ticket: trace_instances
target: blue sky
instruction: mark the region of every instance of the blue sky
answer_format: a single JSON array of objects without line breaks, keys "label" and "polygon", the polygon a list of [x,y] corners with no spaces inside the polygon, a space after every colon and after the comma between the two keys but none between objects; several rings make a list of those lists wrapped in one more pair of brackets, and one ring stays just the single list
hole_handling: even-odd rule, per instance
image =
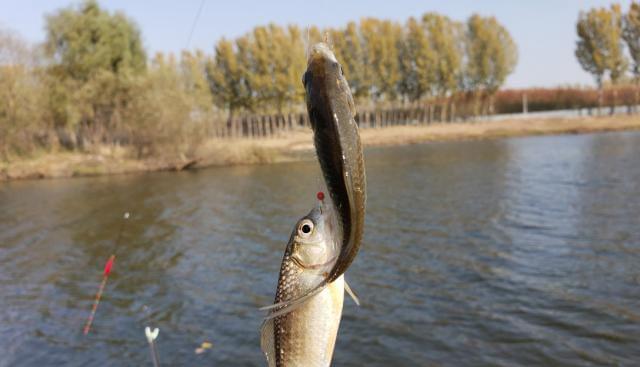
[{"label": "blue sky", "polygon": [[[575,24],[579,11],[595,6],[608,6],[612,1],[588,0],[482,0],[415,1],[403,0],[334,0],[292,1],[206,0],[192,37],[189,48],[199,48],[212,53],[214,42],[221,37],[233,38],[250,30],[255,25],[268,23],[328,26],[342,26],[348,21],[368,16],[403,21],[412,16],[416,17],[427,11],[436,11],[457,20],[463,20],[475,12],[485,15],[494,15],[511,33],[519,48],[519,60],[517,68],[507,81],[508,87],[553,86],[567,84],[593,84],[592,78],[581,69],[574,56],[575,40]],[[142,31],[146,47],[152,53],[156,51],[176,51],[186,48],[190,30],[202,0],[158,1],[124,0],[101,0],[101,5],[112,10],[122,10],[137,22]],[[44,15],[75,2],[67,0],[44,0],[18,1],[0,0],[0,26],[12,29],[29,41],[40,42],[44,37]],[[629,4],[627,0],[620,2],[625,10]]]}]

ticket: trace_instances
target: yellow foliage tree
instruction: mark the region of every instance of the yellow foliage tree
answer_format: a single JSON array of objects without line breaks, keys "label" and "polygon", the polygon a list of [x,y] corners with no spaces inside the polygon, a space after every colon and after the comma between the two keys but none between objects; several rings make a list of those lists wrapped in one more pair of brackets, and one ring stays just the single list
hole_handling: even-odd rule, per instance
[{"label": "yellow foliage tree", "polygon": [[604,8],[596,8],[580,13],[576,26],[578,38],[575,54],[582,68],[593,75],[599,90],[598,104],[601,108],[603,96],[602,91],[605,74],[608,70],[611,81],[615,84],[624,73],[628,64],[623,53],[622,34],[622,17],[619,5],[612,5],[610,9]]}]

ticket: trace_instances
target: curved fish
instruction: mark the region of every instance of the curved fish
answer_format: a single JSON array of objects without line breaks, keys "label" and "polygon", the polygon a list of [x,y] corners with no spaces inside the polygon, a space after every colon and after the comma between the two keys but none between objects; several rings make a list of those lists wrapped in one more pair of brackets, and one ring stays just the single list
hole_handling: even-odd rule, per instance
[{"label": "curved fish", "polygon": [[366,200],[366,178],[362,145],[360,139],[358,127],[354,119],[356,111],[351,92],[342,70],[333,53],[325,43],[317,43],[309,53],[307,69],[303,76],[303,82],[306,92],[306,103],[314,135],[314,144],[323,175],[337,218],[337,227],[332,233],[338,244],[338,253],[324,279],[318,286],[295,298],[260,308],[264,310],[279,310],[266,317],[271,318],[286,313],[312,298],[333,281],[343,275],[356,256],[362,242]]},{"label": "curved fish", "polygon": [[363,151],[358,128],[354,118],[356,113],[354,102],[348,83],[343,74],[342,68],[335,56],[326,44],[318,43],[312,49],[309,55],[307,69],[303,77],[303,83],[305,87],[307,108],[314,134],[314,144],[329,194],[338,213],[342,241],[339,255],[329,274],[328,282],[335,280],[345,272],[356,256],[362,241],[365,215],[366,195],[366,180]]},{"label": "curved fish", "polygon": [[[285,314],[267,319],[263,324],[261,331],[261,346],[270,367],[315,366],[330,366],[342,312],[344,293],[344,276],[340,276],[307,301]],[[329,206],[320,201],[318,205],[306,216],[298,221],[287,245],[281,266],[275,300],[276,304],[295,299],[308,293],[326,280],[327,273],[330,269],[338,253],[338,248],[333,231],[337,229],[334,210],[328,210]]]}]

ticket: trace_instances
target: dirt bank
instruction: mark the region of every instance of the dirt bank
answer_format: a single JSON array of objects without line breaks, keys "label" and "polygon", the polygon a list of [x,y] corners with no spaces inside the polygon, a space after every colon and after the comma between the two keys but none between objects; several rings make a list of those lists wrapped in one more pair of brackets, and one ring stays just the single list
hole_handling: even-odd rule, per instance
[{"label": "dirt bank", "polygon": [[[208,141],[197,150],[193,158],[164,158],[134,159],[122,148],[106,148],[97,153],[80,153],[64,152],[43,154],[36,157],[8,162],[0,162],[0,181],[18,179],[69,177],[169,170],[180,170],[220,165],[261,164],[305,159],[311,156],[313,148],[311,131],[294,131],[278,137],[258,140],[243,139],[227,140],[213,139]],[[364,146],[382,146],[412,144],[435,141],[499,138],[519,136],[557,134],[573,134],[640,129],[640,116],[608,116],[603,117],[532,119],[524,119],[490,122],[438,124],[423,126],[403,126],[360,130]]]}]

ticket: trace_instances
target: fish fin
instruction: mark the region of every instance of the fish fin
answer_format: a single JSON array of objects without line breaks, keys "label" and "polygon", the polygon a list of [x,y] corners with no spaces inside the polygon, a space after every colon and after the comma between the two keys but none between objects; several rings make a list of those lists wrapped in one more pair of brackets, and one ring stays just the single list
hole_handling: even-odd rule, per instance
[{"label": "fish fin", "polygon": [[261,338],[260,342],[261,348],[267,360],[269,367],[275,367],[276,363],[275,358],[275,347],[274,340],[275,336],[274,331],[274,319],[270,319],[264,321],[261,327]]},{"label": "fish fin", "polygon": [[344,283],[344,288],[348,295],[350,296],[357,306],[361,306],[359,298],[351,288],[345,278]]},{"label": "fish fin", "polygon": [[316,295],[322,291],[327,287],[328,283],[325,281],[323,281],[315,288],[303,295],[297,298],[277,303],[272,305],[262,307],[259,309],[263,311],[267,311],[274,310],[265,317],[265,321],[288,313],[296,309],[301,306],[312,297]]},{"label": "fish fin", "polygon": [[286,300],[281,302],[270,305],[264,306],[258,309],[262,311],[267,311],[289,306],[292,304],[302,303],[307,300],[314,295],[315,295],[322,291],[329,284],[325,279],[317,285],[317,286],[301,296],[290,300]]},{"label": "fish fin", "polygon": [[286,305],[280,309],[273,311],[266,316],[265,316],[264,320],[273,320],[274,318],[282,316],[294,311],[295,310],[303,305],[308,300],[306,299],[302,300],[300,300],[294,303]]}]

